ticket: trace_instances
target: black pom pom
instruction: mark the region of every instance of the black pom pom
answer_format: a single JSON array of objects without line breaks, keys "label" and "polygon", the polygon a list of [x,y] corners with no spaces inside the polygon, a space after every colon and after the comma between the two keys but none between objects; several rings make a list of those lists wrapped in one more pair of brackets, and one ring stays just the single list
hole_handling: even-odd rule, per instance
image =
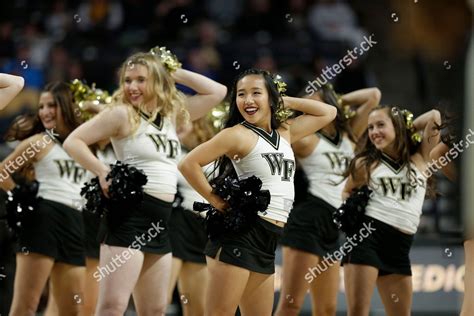
[{"label": "black pom pom", "polygon": [[215,179],[211,184],[213,188],[213,192],[219,196],[229,204],[230,208],[224,212],[220,212],[211,205],[206,203],[195,202],[193,206],[194,210],[200,212],[207,212],[206,217],[206,227],[209,238],[214,239],[225,232],[239,233],[249,229],[258,217],[258,212],[262,212],[266,210],[270,201],[270,192],[267,190],[261,190],[262,183],[260,179],[254,176],[241,180],[228,176],[229,177]]},{"label": "black pom pom", "polygon": [[83,206],[83,210],[95,214],[102,215],[106,206],[105,197],[100,186],[99,178],[95,177],[89,182],[84,185],[81,190],[80,195],[86,199],[86,203],[84,207]]},{"label": "black pom pom", "polygon": [[356,231],[362,223],[364,213],[372,192],[367,185],[365,185],[357,189],[354,189],[351,194],[347,199],[333,214],[333,221],[338,227],[340,229],[348,235],[351,235],[356,232]]},{"label": "black pom pom", "polygon": [[109,195],[111,200],[117,202],[124,202],[128,204],[139,204],[143,199],[143,187],[147,182],[147,177],[142,170],[137,169],[136,167],[130,166],[119,161],[117,161],[115,165],[111,165],[111,172],[107,175],[106,180],[111,180],[111,184],[109,187]]},{"label": "black pom pom", "polygon": [[10,229],[14,231],[15,233],[19,233],[22,227],[22,222],[30,213],[35,211],[38,202],[38,198],[36,197],[38,190],[40,184],[36,181],[31,182],[20,185],[17,184],[13,190],[8,192],[8,197],[5,204],[6,208],[6,213],[7,223]]},{"label": "black pom pom", "polygon": [[143,171],[118,161],[111,166],[111,170],[105,179],[111,181],[109,188],[109,200],[105,197],[102,191],[98,177],[93,178],[90,182],[86,183],[81,190],[81,194],[87,201],[83,210],[93,213],[98,214],[102,216],[113,209],[117,211],[113,213],[121,212],[118,210],[123,210],[122,214],[110,214],[110,216],[125,216],[129,208],[141,203],[143,199],[143,187],[147,182],[147,177]]}]

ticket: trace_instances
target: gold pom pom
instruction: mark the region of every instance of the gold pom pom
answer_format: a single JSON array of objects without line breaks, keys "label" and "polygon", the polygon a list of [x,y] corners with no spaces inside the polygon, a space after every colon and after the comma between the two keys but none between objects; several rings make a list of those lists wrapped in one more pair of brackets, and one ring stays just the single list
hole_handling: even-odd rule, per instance
[{"label": "gold pom pom", "polygon": [[212,122],[212,126],[214,130],[216,133],[223,129],[226,120],[227,120],[229,113],[230,107],[230,103],[227,101],[222,101],[222,102],[215,106],[208,114],[208,119]]},{"label": "gold pom pom", "polygon": [[77,79],[75,79],[70,83],[70,88],[72,92],[74,100],[78,107],[78,109],[76,112],[83,120],[87,120],[93,117],[96,113],[90,111],[89,103],[97,106],[103,104],[109,104],[112,102],[112,98],[107,91],[96,88],[95,83],[93,83],[91,87]]},{"label": "gold pom pom", "polygon": [[169,72],[173,72],[182,67],[182,65],[179,61],[176,55],[175,55],[168,50],[167,51],[166,47],[154,46],[150,51],[151,54],[158,57],[163,65],[164,65]]}]

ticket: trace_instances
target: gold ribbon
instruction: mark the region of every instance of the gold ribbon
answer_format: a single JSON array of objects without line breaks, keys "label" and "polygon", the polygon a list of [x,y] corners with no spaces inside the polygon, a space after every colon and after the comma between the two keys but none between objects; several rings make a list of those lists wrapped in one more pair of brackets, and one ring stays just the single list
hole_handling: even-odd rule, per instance
[{"label": "gold ribbon", "polygon": [[[286,121],[290,117],[294,114],[294,111],[290,109],[284,107],[284,100],[280,100],[277,106],[277,108],[275,112],[275,116],[277,120],[281,123]],[[285,96],[286,89],[287,85],[282,79],[283,78],[279,75],[275,75],[274,77],[273,75],[273,81],[281,97]]]},{"label": "gold ribbon", "polygon": [[407,130],[409,131],[411,140],[415,145],[421,143],[422,141],[422,135],[418,132],[416,131],[413,123],[414,119],[414,116],[412,112],[406,109],[402,110],[401,111],[402,116],[403,114]]},{"label": "gold ribbon", "polygon": [[170,52],[170,50],[167,50],[166,47],[165,47],[156,46],[149,50],[151,54],[158,57],[163,65],[164,65],[169,72],[173,72],[182,67],[182,65],[179,61],[177,57],[177,56]]},{"label": "gold ribbon", "polygon": [[343,116],[345,120],[348,120],[354,117],[357,113],[350,105],[344,104],[342,99],[342,95],[336,93],[334,89],[332,84],[325,84],[323,90],[322,90],[325,95],[325,102],[329,102],[332,105],[338,108],[342,111]]}]

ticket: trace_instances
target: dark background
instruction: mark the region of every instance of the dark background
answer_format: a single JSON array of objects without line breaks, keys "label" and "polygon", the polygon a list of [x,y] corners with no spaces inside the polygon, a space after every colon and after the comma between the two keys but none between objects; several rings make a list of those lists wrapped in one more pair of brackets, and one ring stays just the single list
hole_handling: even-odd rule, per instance
[{"label": "dark background", "polygon": [[[77,78],[112,92],[117,87],[116,70],[129,54],[142,50],[147,50],[156,45],[165,46],[177,54],[185,68],[201,73],[229,86],[238,72],[250,67],[259,67],[281,75],[288,84],[288,95],[298,95],[304,91],[309,82],[320,76],[323,68],[339,62],[348,50],[359,46],[365,36],[371,35],[376,44],[348,68],[338,74],[333,82],[337,91],[342,93],[369,86],[376,86],[382,91],[382,104],[393,104],[412,110],[416,115],[435,107],[449,112],[458,117],[457,131],[461,134],[465,101],[465,74],[467,49],[472,31],[472,13],[466,0],[356,0],[352,1],[310,0],[271,1],[267,0],[200,0],[155,1],[139,0],[117,1],[100,0],[82,1],[16,1],[2,1],[0,17],[0,71],[21,75],[26,79],[25,89],[0,115],[0,137],[4,133],[12,119],[20,113],[35,111],[39,94],[45,83],[55,80],[71,80]],[[450,183],[442,176],[437,175],[439,196],[436,200],[426,200],[416,245],[444,248],[461,244],[461,219],[459,185]],[[0,303],[0,314],[7,314],[14,272],[14,258],[11,240],[4,223],[0,221],[0,276]],[[0,156],[2,160],[16,144],[7,144],[0,140]]]}]

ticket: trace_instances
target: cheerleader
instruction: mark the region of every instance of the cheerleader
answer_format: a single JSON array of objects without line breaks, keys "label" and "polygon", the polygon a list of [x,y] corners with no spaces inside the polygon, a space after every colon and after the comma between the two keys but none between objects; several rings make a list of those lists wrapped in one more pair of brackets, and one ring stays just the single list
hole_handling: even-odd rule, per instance
[{"label": "cheerleader", "polygon": [[351,105],[357,107],[357,111],[353,117],[348,119],[349,114],[348,107],[345,114],[337,102],[336,97],[331,88],[326,86],[321,95],[315,94],[313,98],[333,104],[338,110],[337,119],[316,133],[305,137],[292,145],[294,151],[299,163],[309,180],[309,193],[307,199],[292,210],[287,223],[281,243],[283,247],[283,258],[282,285],[276,315],[298,315],[309,287],[313,309],[313,315],[336,315],[337,293],[339,285],[339,262],[324,268],[324,272],[316,277],[306,278],[309,269],[323,264],[323,256],[339,249],[339,231],[332,219],[332,213],[342,204],[341,195],[344,184],[342,175],[353,156],[353,149],[357,140],[367,128],[367,116],[371,109],[378,105],[381,95],[377,88],[371,88],[359,90],[341,96],[342,103],[347,106]]},{"label": "cheerleader", "polygon": [[[362,225],[356,228],[354,236],[348,236],[343,259],[345,284],[348,315],[369,315],[371,298],[376,285],[388,316],[410,316],[412,299],[412,284],[409,252],[418,226],[427,187],[427,180],[425,176],[428,166],[430,152],[439,141],[439,131],[434,127],[441,122],[440,113],[435,109],[423,114],[413,121],[411,113],[392,107],[377,107],[368,116],[368,130],[363,136],[360,149],[351,163],[347,172],[348,177],[343,193],[343,199],[347,198],[353,190],[367,184],[373,192],[363,216],[364,234]],[[422,131],[422,141],[416,145],[417,136],[416,131]]]},{"label": "cheerleader", "polygon": [[3,73],[0,73],[0,110],[4,109],[22,89],[24,85],[24,80],[22,77]]},{"label": "cheerleader", "polygon": [[[205,251],[210,276],[208,290],[206,294],[206,316],[234,315],[238,305],[243,315],[271,315],[274,295],[274,262],[277,240],[281,235],[291,209],[294,196],[293,180],[295,165],[294,156],[290,144],[322,128],[336,117],[336,108],[315,100],[286,97],[282,98],[279,92],[280,82],[274,82],[272,76],[266,71],[251,69],[240,74],[234,83],[229,116],[225,129],[210,140],[191,151],[180,164],[180,170],[193,188],[216,208],[224,212],[227,206],[225,202],[213,192],[201,168],[220,157],[219,177],[224,177],[234,170],[240,180],[254,175],[262,180],[262,188],[270,191],[271,199],[267,210],[259,214],[258,220],[242,233],[225,233],[208,242]],[[276,111],[277,107],[303,112],[303,115],[280,124],[276,119]]]},{"label": "cheerleader", "polygon": [[[159,55],[152,53],[137,53],[128,58],[120,68],[120,87],[115,96],[116,103],[108,109],[105,109],[74,132],[65,142],[66,149],[76,161],[99,177],[102,189],[107,197],[109,184],[105,178],[109,172],[109,167],[94,156],[87,146],[103,139],[110,138],[118,160],[142,170],[147,175],[148,181],[144,188],[143,202],[134,208],[126,210],[127,217],[115,224],[113,218],[114,214],[126,212],[123,210],[109,210],[110,217],[105,226],[100,252],[100,268],[94,275],[99,283],[99,295],[96,313],[100,315],[124,315],[132,292],[138,314],[148,315],[163,315],[166,309],[167,297],[171,271],[171,249],[167,224],[177,187],[177,160],[180,150],[180,145],[176,133],[176,123],[189,112],[190,120],[195,120],[204,115],[216,104],[222,100],[226,93],[226,87],[205,77],[186,70],[173,68],[164,60],[159,59]],[[198,93],[194,96],[187,98],[176,90],[175,82],[189,87]]]},{"label": "cheerleader", "polygon": [[34,315],[42,293],[49,276],[59,315],[78,315],[82,309],[80,302],[84,288],[84,260],[83,227],[80,213],[72,202],[80,199],[80,189],[86,171],[76,164],[63,149],[61,143],[79,123],[75,110],[71,93],[67,84],[60,82],[56,82],[47,85],[40,95],[38,113],[34,121],[23,119],[16,121],[9,133],[7,139],[23,140],[8,157],[0,165],[2,173],[1,189],[11,190],[16,186],[10,175],[24,165],[32,163],[39,186],[37,195],[39,199],[36,209],[26,214],[21,223],[21,230],[19,234],[19,250],[16,256],[16,267],[13,300],[9,315]]},{"label": "cheerleader", "polygon": [[[207,235],[203,223],[203,219],[200,215],[193,211],[193,205],[194,201],[207,202],[189,185],[180,172],[178,180],[178,190],[180,195],[177,199],[178,205],[174,207],[169,221],[170,237],[173,258],[171,280],[168,294],[170,302],[176,284],[177,282],[184,316],[193,315],[204,315],[205,295],[208,279],[208,274],[204,250],[207,240]],[[215,133],[206,117],[193,122],[191,126],[178,135],[182,144],[182,154],[179,160],[182,160],[188,152],[202,143],[210,139]],[[213,172],[215,168],[213,162],[202,169],[208,178]]]},{"label": "cheerleader", "polygon": [[[99,214],[92,213],[88,211],[84,211],[83,206],[86,200],[77,200],[76,206],[81,207],[84,227],[85,261],[86,265],[85,276],[84,292],[81,298],[83,305],[83,315],[94,315],[97,303],[98,291],[99,286],[94,274],[97,270],[99,266],[99,256],[100,244],[97,240],[100,223],[100,218]],[[96,150],[96,154],[99,160],[103,161],[107,165],[115,163],[116,159],[115,154],[109,140],[104,140],[97,143]],[[74,100],[78,102],[82,113],[81,117],[84,121],[95,115],[104,108],[104,105],[95,104],[89,101],[84,101]],[[47,307],[44,312],[44,316],[54,316],[59,315],[56,304],[50,284],[48,295]],[[93,175],[88,171],[83,182],[90,181]],[[75,89],[71,87],[74,95]],[[76,111],[77,115],[80,112]]]}]

